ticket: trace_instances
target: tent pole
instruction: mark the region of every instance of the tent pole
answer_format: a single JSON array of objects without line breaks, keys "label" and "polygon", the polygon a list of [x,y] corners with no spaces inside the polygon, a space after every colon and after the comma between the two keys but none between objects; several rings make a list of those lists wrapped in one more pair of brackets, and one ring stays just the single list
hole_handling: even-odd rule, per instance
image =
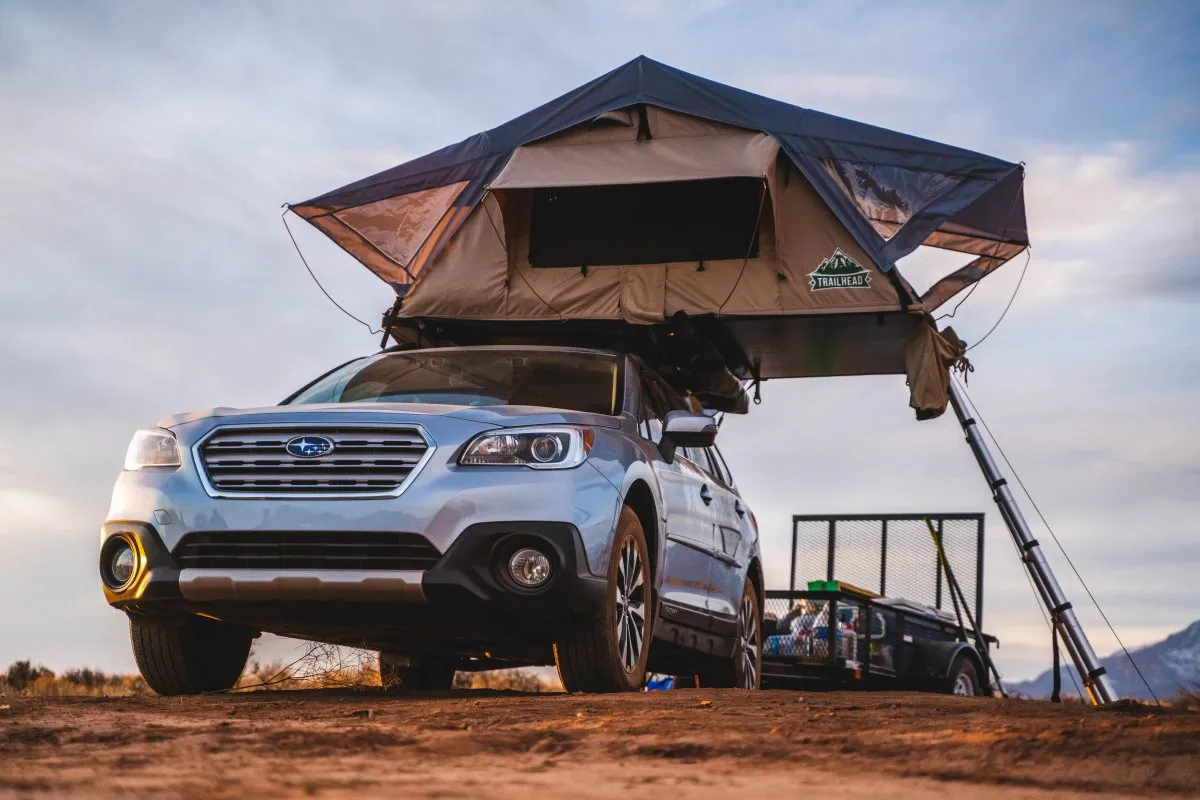
[{"label": "tent pole", "polygon": [[969,416],[958,386],[951,380],[949,387],[950,401],[970,447],[991,490],[1003,518],[1023,556],[1023,561],[1039,590],[1039,594],[1057,628],[1094,705],[1103,705],[1119,700],[1104,667],[1100,663],[1071,605],[1067,600],[996,462],[992,457],[974,419]]}]

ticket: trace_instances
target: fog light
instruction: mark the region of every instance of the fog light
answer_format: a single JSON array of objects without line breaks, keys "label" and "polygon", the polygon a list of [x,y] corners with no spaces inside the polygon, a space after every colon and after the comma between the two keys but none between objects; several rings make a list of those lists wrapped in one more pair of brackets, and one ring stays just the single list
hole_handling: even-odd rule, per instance
[{"label": "fog light", "polygon": [[125,543],[114,550],[110,562],[110,570],[113,578],[118,585],[123,585],[129,582],[134,573],[136,562],[134,550]]},{"label": "fog light", "polygon": [[523,548],[516,551],[509,560],[509,569],[511,577],[522,587],[533,588],[543,585],[551,576],[551,564],[549,558],[540,551],[530,548]]},{"label": "fog light", "polygon": [[102,580],[112,591],[119,592],[129,587],[136,577],[139,569],[139,557],[133,542],[126,535],[118,535],[111,538],[102,549],[100,562]]}]

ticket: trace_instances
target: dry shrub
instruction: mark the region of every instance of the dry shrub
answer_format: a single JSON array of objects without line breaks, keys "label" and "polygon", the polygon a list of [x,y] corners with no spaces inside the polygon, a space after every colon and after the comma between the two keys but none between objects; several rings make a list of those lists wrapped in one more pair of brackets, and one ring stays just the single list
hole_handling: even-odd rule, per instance
[{"label": "dry shrub", "polygon": [[0,674],[0,693],[30,696],[121,696],[149,694],[149,689],[140,675],[127,675],[109,674],[99,669],[87,668],[70,669],[60,675],[40,665],[34,665],[28,660],[16,661]]},{"label": "dry shrub", "polygon": [[381,686],[376,654],[372,651],[347,648],[321,643],[311,642],[306,644],[303,654],[291,663],[276,662],[263,664],[252,658],[235,687],[234,690],[283,690],[329,688],[348,688],[355,689],[376,688]]},{"label": "dry shrub", "polygon": [[536,673],[525,669],[501,669],[477,672],[456,672],[453,685],[454,689],[503,690],[532,693],[559,691],[561,687],[545,679]]},{"label": "dry shrub", "polygon": [[[232,691],[291,690],[333,688],[354,689],[379,689],[381,682],[376,652],[319,643],[307,643],[301,656],[288,664],[280,661],[264,663],[252,657]],[[0,693],[30,696],[122,696],[151,694],[141,675],[110,674],[95,668],[72,668],[61,675],[26,660],[16,662],[0,675]],[[528,669],[501,669],[479,672],[457,672],[452,688],[533,693],[561,691],[561,685]]]},{"label": "dry shrub", "polygon": [[1188,711],[1200,712],[1200,683],[1194,683],[1191,689],[1181,689],[1172,701],[1171,706],[1176,709]]}]

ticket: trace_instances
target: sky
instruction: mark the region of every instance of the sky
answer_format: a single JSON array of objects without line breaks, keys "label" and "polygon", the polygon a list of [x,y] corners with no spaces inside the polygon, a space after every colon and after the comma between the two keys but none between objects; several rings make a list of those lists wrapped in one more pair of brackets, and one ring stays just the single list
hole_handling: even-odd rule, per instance
[{"label": "sky", "polygon": [[[125,671],[134,669],[122,615],[104,605],[96,570],[98,533],[130,434],[174,412],[213,406],[269,405],[337,363],[376,350],[379,339],[329,305],[300,264],[279,218],[282,203],[301,201],[496,125],[640,55],[778,99],[1026,163],[1031,261],[1008,315],[972,356],[971,395],[1127,646],[1152,642],[1200,617],[1200,305],[1200,9],[1190,2],[805,3],[801,2],[363,2],[49,3],[0,0],[0,566],[0,666],[25,657],[56,669],[86,665]],[[1028,678],[1049,665],[1049,636],[989,494],[952,417],[916,423],[900,376],[768,382],[762,405],[723,424],[719,443],[761,526],[769,584],[785,583],[792,513],[987,511],[987,628],[1001,640],[997,663],[1008,679]],[[297,240],[328,291],[360,317],[375,321],[392,299],[388,288],[316,231],[293,219]],[[985,280],[949,321],[968,343],[981,339],[1013,296],[1024,257]],[[1100,654],[1117,646],[1047,535],[1038,533]],[[917,252],[900,267],[921,288],[963,258]]]}]

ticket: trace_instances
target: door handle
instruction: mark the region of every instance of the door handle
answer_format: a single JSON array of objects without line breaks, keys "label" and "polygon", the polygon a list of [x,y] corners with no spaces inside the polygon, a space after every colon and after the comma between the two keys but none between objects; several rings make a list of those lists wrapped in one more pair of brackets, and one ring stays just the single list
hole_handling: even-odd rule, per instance
[{"label": "door handle", "polygon": [[735,512],[739,517],[743,517],[745,514],[745,510],[741,504],[739,500],[735,500],[734,508]]},{"label": "door handle", "polygon": [[700,488],[700,496],[706,506],[711,504],[713,500],[713,497],[706,483]]}]

